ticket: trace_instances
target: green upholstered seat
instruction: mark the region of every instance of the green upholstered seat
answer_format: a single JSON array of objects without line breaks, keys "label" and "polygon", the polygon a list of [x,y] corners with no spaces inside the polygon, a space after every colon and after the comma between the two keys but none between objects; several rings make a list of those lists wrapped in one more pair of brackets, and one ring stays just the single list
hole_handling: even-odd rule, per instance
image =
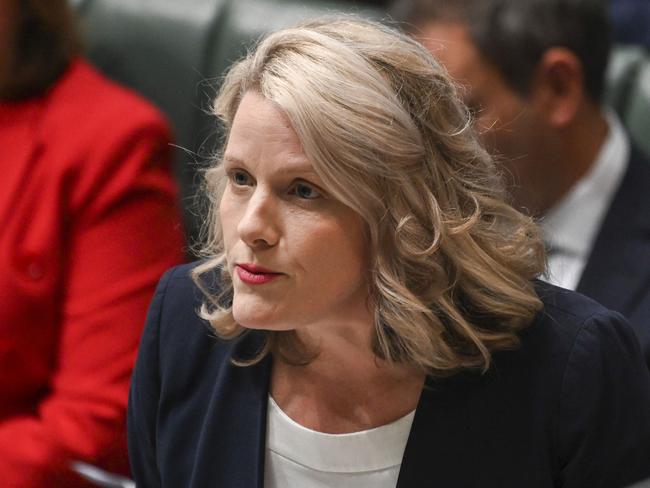
[{"label": "green upholstered seat", "polygon": [[108,76],[131,87],[149,99],[163,111],[172,123],[178,148],[176,152],[176,174],[180,184],[187,231],[191,241],[196,237],[204,214],[200,200],[195,199],[199,171],[218,147],[221,139],[214,118],[209,115],[210,103],[216,92],[220,77],[229,65],[244,54],[252,43],[266,32],[296,23],[301,19],[343,11],[376,16],[378,12],[366,9],[360,11],[351,7],[349,2],[336,1],[238,0],[71,0],[79,15],[83,37],[90,60]]},{"label": "green upholstered seat", "polygon": [[624,121],[629,129],[631,136],[634,141],[646,154],[650,156],[650,58],[647,58],[638,71],[635,82],[631,88],[627,108],[624,114]]},{"label": "green upholstered seat", "polygon": [[634,143],[650,157],[650,53],[640,46],[616,46],[612,51],[610,62],[607,73],[607,85],[605,101],[614,108],[627,128]]}]

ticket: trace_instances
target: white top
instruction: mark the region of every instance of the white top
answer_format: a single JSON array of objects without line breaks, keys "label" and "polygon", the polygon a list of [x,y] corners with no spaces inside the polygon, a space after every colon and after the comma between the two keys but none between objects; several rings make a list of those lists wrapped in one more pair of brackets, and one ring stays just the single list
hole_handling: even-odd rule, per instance
[{"label": "white top", "polygon": [[282,411],[273,399],[269,396],[267,420],[264,488],[322,488],[326,487],[379,488],[392,488],[396,486],[403,455],[414,416],[414,411],[392,423],[373,429],[346,434],[326,434],[309,429],[295,422]]},{"label": "white top", "polygon": [[585,176],[576,183],[565,197],[548,211],[540,223],[545,240],[551,250],[548,257],[548,269],[545,279],[550,283],[570,289],[575,289],[583,272],[602,222],[627,168],[630,151],[630,142],[618,117],[612,111],[607,111],[606,116],[609,127],[609,132],[594,163]]}]

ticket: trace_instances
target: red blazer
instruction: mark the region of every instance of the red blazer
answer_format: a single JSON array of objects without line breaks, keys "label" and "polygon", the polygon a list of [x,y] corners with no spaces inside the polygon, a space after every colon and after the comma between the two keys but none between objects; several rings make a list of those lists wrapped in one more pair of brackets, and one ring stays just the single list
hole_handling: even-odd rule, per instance
[{"label": "red blazer", "polygon": [[69,467],[72,460],[84,460],[114,471],[128,472],[125,438],[125,414],[129,380],[149,300],[164,269],[182,260],[182,235],[176,205],[176,192],[169,166],[168,128],[157,111],[137,96],[105,79],[82,60],[76,60],[45,96],[17,103],[0,102],[0,483],[1,487],[82,486]]}]

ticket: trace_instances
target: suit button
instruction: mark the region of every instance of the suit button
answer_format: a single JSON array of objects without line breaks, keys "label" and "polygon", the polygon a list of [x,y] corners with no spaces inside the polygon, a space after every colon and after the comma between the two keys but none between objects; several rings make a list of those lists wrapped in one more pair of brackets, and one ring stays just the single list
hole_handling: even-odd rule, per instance
[{"label": "suit button", "polygon": [[32,261],[27,264],[27,275],[33,280],[37,281],[43,278],[44,274],[44,268],[42,264],[36,261]]}]

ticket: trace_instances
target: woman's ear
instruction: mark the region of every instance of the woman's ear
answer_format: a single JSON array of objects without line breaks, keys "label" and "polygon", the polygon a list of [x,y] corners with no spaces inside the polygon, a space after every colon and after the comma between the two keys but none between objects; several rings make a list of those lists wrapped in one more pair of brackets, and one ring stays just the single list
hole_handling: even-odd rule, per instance
[{"label": "woman's ear", "polygon": [[580,106],[584,100],[584,76],[582,66],[578,58],[570,50],[560,47],[553,47],[544,53],[536,68],[531,86],[530,99],[535,106],[537,110],[550,126],[557,128],[563,128],[575,119]]}]

